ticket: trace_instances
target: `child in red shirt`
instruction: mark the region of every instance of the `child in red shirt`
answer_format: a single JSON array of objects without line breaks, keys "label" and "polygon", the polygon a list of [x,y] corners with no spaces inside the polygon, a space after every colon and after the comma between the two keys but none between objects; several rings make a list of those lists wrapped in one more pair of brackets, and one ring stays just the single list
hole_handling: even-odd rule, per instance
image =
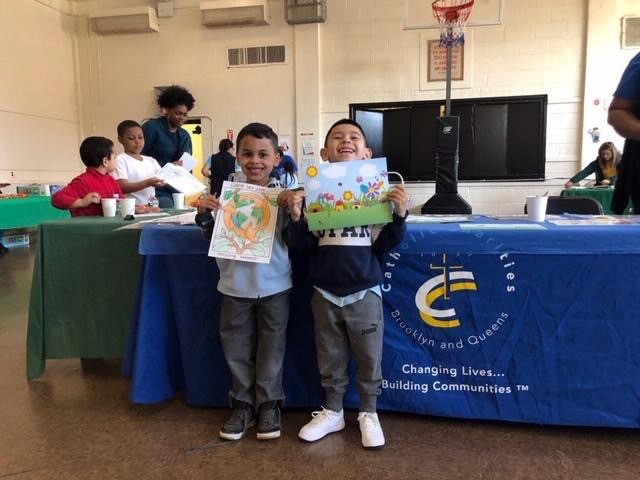
[{"label": "child in red shirt", "polygon": [[87,167],[85,172],[75,178],[64,188],[55,193],[51,200],[53,206],[59,209],[70,210],[71,216],[98,216],[102,214],[101,198],[123,198],[123,192],[114,178],[109,174],[115,170],[116,162],[112,141],[104,137],[87,137],[80,146],[80,154],[83,164]]}]

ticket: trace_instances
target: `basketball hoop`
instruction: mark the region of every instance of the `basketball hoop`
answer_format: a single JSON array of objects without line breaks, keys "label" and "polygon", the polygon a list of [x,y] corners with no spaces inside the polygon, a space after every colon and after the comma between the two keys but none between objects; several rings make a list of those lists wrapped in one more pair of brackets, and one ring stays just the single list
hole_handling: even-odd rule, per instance
[{"label": "basketball hoop", "polygon": [[435,0],[432,3],[433,16],[438,20],[440,33],[440,46],[464,45],[464,28],[473,6],[475,0]]}]

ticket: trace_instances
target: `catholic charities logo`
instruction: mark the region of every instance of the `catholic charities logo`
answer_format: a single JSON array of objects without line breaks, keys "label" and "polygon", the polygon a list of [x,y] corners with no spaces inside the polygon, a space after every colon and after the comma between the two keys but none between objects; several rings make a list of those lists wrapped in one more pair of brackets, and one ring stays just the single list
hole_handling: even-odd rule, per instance
[{"label": "catholic charities logo", "polygon": [[440,328],[453,328],[461,325],[455,308],[439,309],[432,307],[436,300],[441,299],[448,301],[455,292],[466,290],[477,291],[477,286],[472,272],[463,270],[463,265],[447,265],[447,254],[442,254],[442,264],[430,263],[430,269],[443,272],[423,283],[417,291],[415,297],[415,303],[419,311],[420,316],[424,322],[433,327]]},{"label": "catholic charities logo", "polygon": [[[401,331],[422,347],[448,349],[461,349],[466,346],[474,346],[496,337],[514,317],[508,310],[519,290],[516,285],[517,262],[507,253],[496,252],[495,256],[483,255],[482,268],[476,263],[474,268],[469,268],[465,263],[473,265],[470,255],[455,255],[439,254],[431,256],[431,260],[422,265],[423,272],[436,274],[429,278],[415,278],[415,261],[413,255],[400,252],[391,252],[385,265],[384,282],[381,290],[386,293],[398,288],[398,302],[391,295],[386,301],[390,318]],[[408,267],[397,270],[403,263],[403,255],[408,255]],[[407,291],[406,283],[416,285]]]}]

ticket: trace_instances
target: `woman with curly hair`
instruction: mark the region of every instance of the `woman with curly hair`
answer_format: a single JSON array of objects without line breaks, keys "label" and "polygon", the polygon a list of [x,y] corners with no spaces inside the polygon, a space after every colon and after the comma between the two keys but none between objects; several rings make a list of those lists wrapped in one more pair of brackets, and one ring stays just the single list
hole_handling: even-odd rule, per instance
[{"label": "woman with curly hair", "polygon": [[[192,146],[191,139],[187,131],[181,128],[187,119],[189,111],[193,109],[195,100],[188,90],[178,85],[173,85],[163,90],[164,91],[158,96],[157,103],[161,110],[163,116],[149,120],[142,125],[145,142],[145,146],[141,154],[155,158],[161,166],[170,163],[180,164],[180,159],[184,152],[192,154]],[[161,208],[173,208],[172,192],[169,188],[156,188],[156,194]]]},{"label": "woman with curly hair", "polygon": [[595,173],[596,179],[596,185],[614,185],[617,177],[617,169],[620,158],[620,153],[612,142],[605,142],[598,148],[598,157],[564,184],[565,188],[569,188],[591,174]]}]

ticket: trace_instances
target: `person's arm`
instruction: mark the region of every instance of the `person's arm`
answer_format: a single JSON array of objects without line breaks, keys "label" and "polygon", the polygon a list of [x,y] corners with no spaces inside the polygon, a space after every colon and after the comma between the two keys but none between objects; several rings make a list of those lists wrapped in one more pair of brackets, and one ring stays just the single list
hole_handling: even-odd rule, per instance
[{"label": "person's arm", "polygon": [[406,218],[408,215],[408,210],[406,210],[403,217],[394,212],[392,216],[392,222],[385,224],[380,233],[374,242],[373,247],[374,252],[379,255],[391,250],[401,242],[406,232]]},{"label": "person's arm", "polygon": [[100,195],[95,192],[91,192],[85,193],[87,189],[85,183],[80,179],[76,177],[65,187],[54,194],[51,199],[51,204],[56,208],[63,210],[70,210],[87,207],[92,203],[99,203],[101,199]]},{"label": "person's arm", "polygon": [[640,118],[634,113],[638,102],[630,100],[614,97],[608,109],[608,122],[616,131],[620,135],[628,139],[640,141]]},{"label": "person's arm", "polygon": [[566,187],[569,183],[573,184],[576,183],[590,175],[595,172],[598,165],[597,159],[587,165],[587,166],[572,177],[570,179],[565,185]]},{"label": "person's arm", "polygon": [[405,220],[408,215],[408,209],[409,197],[403,185],[395,185],[390,190],[387,196],[388,201],[392,203],[394,207],[392,221],[384,226],[375,240],[373,245],[373,249],[376,254],[381,254],[390,250],[400,243],[406,231],[406,224]]},{"label": "person's arm", "polygon": [[137,182],[131,182],[127,179],[121,178],[116,180],[122,191],[124,194],[136,192],[148,187],[161,187],[165,185],[164,181],[155,177],[151,177]]},{"label": "person's arm", "polygon": [[184,132],[185,138],[184,146],[183,151],[188,153],[191,155],[193,154],[192,143],[191,137],[187,131],[181,128],[182,132]]},{"label": "person's arm", "polygon": [[204,164],[201,170],[201,174],[205,177],[210,177],[211,175],[211,158],[209,158]]},{"label": "person's arm", "polygon": [[199,199],[197,213],[195,217],[195,222],[201,229],[202,234],[207,238],[211,240],[213,231],[216,212],[221,207],[221,203],[216,195],[204,195]]},{"label": "person's arm", "polygon": [[157,129],[153,121],[149,120],[142,125],[143,132],[145,144],[141,153],[143,155],[152,157],[156,157],[154,149],[155,149],[155,144],[157,140]]},{"label": "person's arm", "polygon": [[304,215],[304,203],[306,195],[303,189],[295,190],[284,190],[279,194],[277,202],[280,208],[286,208],[289,215],[289,219],[282,233],[284,241],[288,248],[306,252],[310,252],[317,244],[318,239],[308,228],[308,223]]}]

